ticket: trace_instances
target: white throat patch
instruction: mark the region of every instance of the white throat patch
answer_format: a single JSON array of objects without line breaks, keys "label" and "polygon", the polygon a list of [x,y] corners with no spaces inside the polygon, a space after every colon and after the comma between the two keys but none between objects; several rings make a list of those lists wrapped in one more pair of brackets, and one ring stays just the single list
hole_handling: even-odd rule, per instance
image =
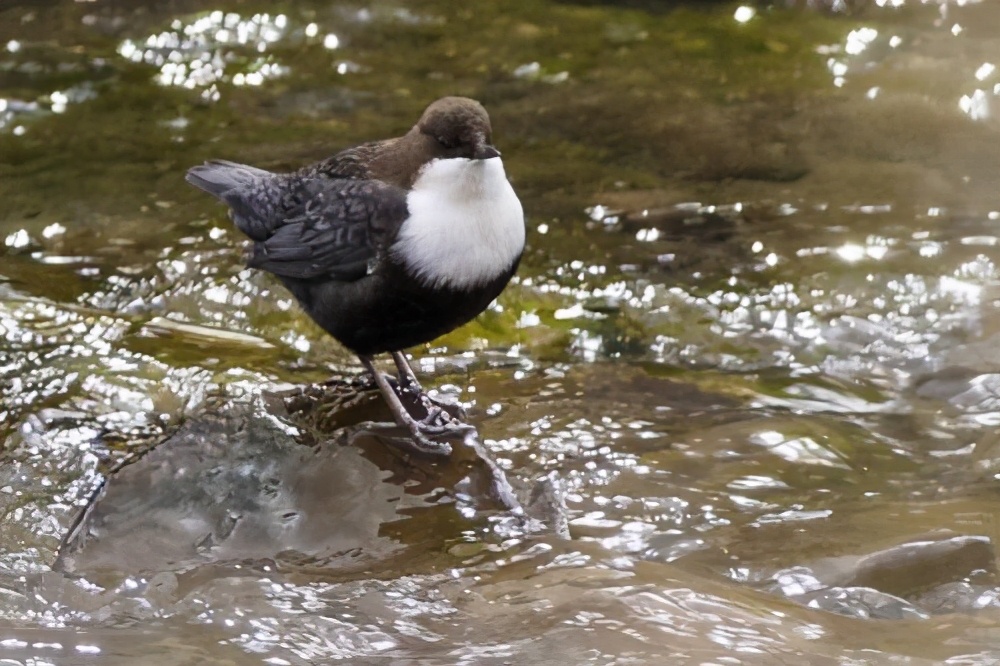
[{"label": "white throat patch", "polygon": [[435,160],[424,166],[407,197],[409,217],[400,229],[392,250],[393,256],[430,287],[468,288],[485,284],[507,271],[524,249],[525,230],[522,206],[506,177],[499,157],[483,160],[456,158]]}]

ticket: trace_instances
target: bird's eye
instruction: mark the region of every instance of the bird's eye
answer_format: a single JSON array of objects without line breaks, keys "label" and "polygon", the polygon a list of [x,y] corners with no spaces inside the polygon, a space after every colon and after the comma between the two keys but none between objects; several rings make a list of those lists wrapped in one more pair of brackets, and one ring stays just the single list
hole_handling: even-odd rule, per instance
[{"label": "bird's eye", "polygon": [[442,145],[446,149],[453,149],[458,147],[458,142],[452,139],[445,137],[438,137],[437,139],[438,143]]}]

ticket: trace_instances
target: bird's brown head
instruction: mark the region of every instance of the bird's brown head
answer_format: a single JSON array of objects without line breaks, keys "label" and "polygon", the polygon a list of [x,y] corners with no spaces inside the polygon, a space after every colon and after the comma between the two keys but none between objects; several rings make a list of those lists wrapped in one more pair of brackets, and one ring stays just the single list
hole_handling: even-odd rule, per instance
[{"label": "bird's brown head", "polygon": [[437,157],[448,158],[487,159],[501,155],[492,145],[491,127],[489,117],[484,107],[477,101],[463,97],[444,97],[429,105],[418,122],[415,129],[429,139],[428,143]]}]

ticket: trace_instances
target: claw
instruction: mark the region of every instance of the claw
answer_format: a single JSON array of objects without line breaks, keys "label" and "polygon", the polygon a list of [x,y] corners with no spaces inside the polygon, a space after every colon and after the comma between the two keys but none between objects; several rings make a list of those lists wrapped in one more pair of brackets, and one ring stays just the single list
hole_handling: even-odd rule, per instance
[{"label": "claw", "polygon": [[[422,435],[414,435],[412,441],[413,447],[417,453],[436,456],[442,456],[446,457],[452,455],[452,449],[451,445],[445,442],[436,442]],[[403,444],[404,448],[407,445]]]},{"label": "claw", "polygon": [[431,403],[429,399],[424,399],[424,404],[427,414],[424,418],[419,421],[422,425],[431,426],[440,421],[440,417],[445,414],[443,409]]},{"label": "claw", "polygon": [[352,443],[356,437],[366,435],[373,436],[390,443],[398,449],[421,456],[446,457],[451,455],[452,449],[451,445],[445,442],[439,442],[432,440],[421,433],[415,434],[411,432],[409,437],[391,436],[381,431],[396,429],[399,424],[392,422],[364,422],[357,424],[342,435],[345,439],[345,443]]},{"label": "claw", "polygon": [[[395,351],[392,356],[397,362],[397,366],[400,370],[400,382],[408,384],[408,390],[418,389],[422,404],[427,408],[427,416],[419,422],[413,418],[403,405],[397,393],[393,389],[387,376],[377,370],[369,357],[361,356],[359,358],[373,377],[394,416],[397,423],[407,429],[412,437],[408,440],[398,440],[398,446],[419,454],[439,456],[449,456],[453,449],[448,443],[432,441],[428,436],[464,431],[447,420],[441,424],[441,415],[448,415],[431,402],[419,389],[419,385],[401,354]],[[410,372],[404,372],[403,366]]]}]

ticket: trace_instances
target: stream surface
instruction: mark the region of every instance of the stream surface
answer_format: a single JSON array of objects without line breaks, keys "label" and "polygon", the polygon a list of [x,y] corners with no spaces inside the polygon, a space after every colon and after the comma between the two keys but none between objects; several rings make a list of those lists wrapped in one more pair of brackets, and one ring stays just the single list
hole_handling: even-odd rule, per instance
[{"label": "stream surface", "polygon": [[[372,664],[1000,664],[1000,594],[995,543],[1000,536],[1000,190],[1000,3],[898,0],[811,6],[544,1],[264,2],[14,2],[0,8],[0,665]],[[495,140],[527,213],[528,247],[516,280],[479,320],[411,353],[424,384],[463,406],[515,488],[547,480],[565,504],[570,537],[521,529],[450,490],[387,468],[384,456],[333,441],[291,448],[289,426],[263,408],[266,394],[361,370],[354,358],[315,327],[272,278],[243,268],[242,241],[220,206],[182,181],[186,168],[213,157],[290,170],[355,143],[405,133],[429,101],[448,93],[479,98],[491,113]],[[105,505],[118,511],[71,567],[55,566],[60,542],[110,471],[159,441],[150,457],[171,473],[123,472],[109,482]]]}]

